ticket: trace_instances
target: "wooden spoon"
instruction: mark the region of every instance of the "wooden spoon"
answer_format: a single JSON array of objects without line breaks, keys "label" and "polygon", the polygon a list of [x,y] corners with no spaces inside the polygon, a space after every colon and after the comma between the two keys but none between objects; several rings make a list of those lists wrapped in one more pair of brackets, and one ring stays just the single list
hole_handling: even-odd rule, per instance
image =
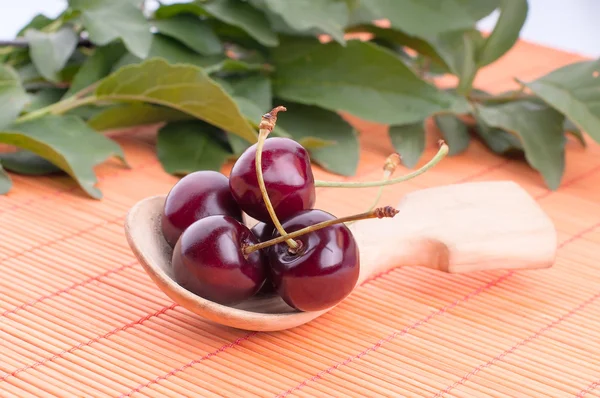
[{"label": "wooden spoon", "polygon": [[[464,183],[425,189],[406,194],[396,208],[400,211],[394,218],[361,220],[349,225],[360,247],[360,274],[357,286],[369,278],[396,267],[405,266],[423,266],[450,273],[459,273],[503,269],[521,270],[547,268],[553,264],[557,245],[557,236],[552,222],[529,194],[512,181]],[[332,309],[313,312],[297,312],[276,296],[255,297],[236,306],[225,306],[202,298],[181,287],[172,279],[171,266],[172,251],[162,236],[160,224],[165,195],[145,198],[131,208],[126,218],[125,229],[129,245],[145,270],[160,289],[178,304],[198,315],[215,322],[237,328],[258,331],[275,331],[296,327],[309,321]]]}]

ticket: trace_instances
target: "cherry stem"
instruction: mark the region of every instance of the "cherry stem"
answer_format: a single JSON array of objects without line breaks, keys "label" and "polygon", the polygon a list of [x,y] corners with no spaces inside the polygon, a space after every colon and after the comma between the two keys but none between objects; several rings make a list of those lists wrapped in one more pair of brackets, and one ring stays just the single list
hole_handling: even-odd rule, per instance
[{"label": "cherry stem", "polygon": [[[267,192],[262,170],[262,152],[265,140],[270,133],[274,128],[277,120],[277,116],[278,112],[288,110],[282,106],[277,106],[268,113],[264,114],[259,125],[259,135],[256,149],[255,162],[256,173],[260,191],[264,202],[270,217],[275,227],[282,236],[287,235],[278,218],[273,207]],[[292,250],[297,248],[298,244],[292,239],[288,239],[286,242]]]},{"label": "cherry stem", "polygon": [[447,155],[449,148],[443,141],[440,141],[441,146],[437,154],[426,164],[419,169],[411,173],[392,179],[386,179],[378,181],[358,182],[349,182],[325,181],[315,180],[315,187],[343,188],[364,188],[385,186],[407,181],[418,176],[418,175],[422,174],[437,164]]},{"label": "cherry stem", "polygon": [[[385,181],[389,180],[389,179],[394,172],[396,168],[400,165],[401,158],[398,153],[394,153],[387,157],[383,167],[384,172],[383,173],[383,180]],[[367,211],[372,211],[376,207],[380,200],[383,192],[384,187],[383,185],[379,187],[378,192],[375,199]],[[346,225],[350,225],[356,221],[351,221],[346,223]]]},{"label": "cherry stem", "polygon": [[[395,153],[387,157],[383,168],[384,171],[383,176],[383,181],[389,180],[391,176],[400,164],[401,159],[399,153]],[[385,186],[381,185],[379,188],[377,195],[373,203],[369,209],[369,211],[374,209],[377,205],[382,196],[383,190]]]},{"label": "cherry stem", "polygon": [[[398,212],[398,210],[390,206],[384,206],[362,213],[326,221],[309,226],[288,234],[283,235],[273,239],[253,245],[249,245],[243,248],[243,252],[247,255],[255,251],[266,248],[285,241],[294,239],[305,234],[330,226],[343,223],[374,218],[393,218]],[[289,248],[290,252],[294,254],[296,252],[296,248]],[[299,245],[295,242],[298,247]]]}]

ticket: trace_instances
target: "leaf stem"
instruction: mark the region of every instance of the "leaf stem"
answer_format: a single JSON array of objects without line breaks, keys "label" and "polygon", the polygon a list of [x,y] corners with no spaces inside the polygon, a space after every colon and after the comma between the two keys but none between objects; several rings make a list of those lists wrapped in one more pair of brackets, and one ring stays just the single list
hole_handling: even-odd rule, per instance
[{"label": "leaf stem", "polygon": [[71,97],[64,100],[43,108],[37,110],[19,117],[15,122],[18,123],[27,121],[32,120],[44,116],[48,114],[54,114],[56,115],[64,113],[81,106],[93,103],[97,101],[97,97],[93,96],[82,98]]},{"label": "leaf stem", "polygon": [[443,141],[440,141],[440,148],[436,155],[426,164],[419,169],[411,173],[392,179],[386,179],[378,181],[362,182],[347,182],[327,181],[315,180],[315,187],[341,188],[361,188],[385,186],[407,181],[418,176],[418,175],[422,174],[437,164],[447,155],[449,148]]},{"label": "leaf stem", "polygon": [[[288,110],[282,106],[278,106],[262,116],[259,126],[259,134],[255,158],[255,165],[258,183],[262,196],[264,202],[271,219],[275,227],[282,236],[287,235],[278,218],[273,207],[267,192],[262,171],[262,150],[266,139],[269,134],[275,127],[278,112]],[[292,239],[287,239],[286,242],[292,251],[298,248],[298,244]]]},{"label": "leaf stem", "polygon": [[[273,239],[253,245],[249,245],[243,248],[243,252],[247,255],[255,251],[266,248],[285,241],[292,240],[302,235],[333,225],[367,219],[376,218],[392,218],[400,211],[390,206],[385,206],[362,213],[358,214],[334,219],[311,225],[288,234],[283,235]],[[297,246],[299,244],[295,242]]]},{"label": "leaf stem", "polygon": [[467,99],[474,102],[481,102],[485,103],[496,102],[506,102],[533,98],[534,96],[527,94],[523,94],[524,86],[519,89],[507,94],[492,96],[482,96],[474,94],[467,95]]},{"label": "leaf stem", "polygon": [[82,98],[86,96],[88,94],[93,92],[99,84],[101,82],[99,81],[96,82],[84,88],[72,95],[72,97],[78,98]]}]

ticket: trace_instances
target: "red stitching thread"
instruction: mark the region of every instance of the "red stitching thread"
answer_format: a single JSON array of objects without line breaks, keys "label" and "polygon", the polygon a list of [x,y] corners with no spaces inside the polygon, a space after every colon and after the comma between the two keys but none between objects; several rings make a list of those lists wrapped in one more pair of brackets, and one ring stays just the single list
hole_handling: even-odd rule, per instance
[{"label": "red stitching thread", "polygon": [[[600,297],[600,292],[591,298],[585,301],[578,306],[539,330],[533,335],[532,335],[513,346],[484,364],[480,365],[468,373],[464,375],[461,379],[445,389],[438,392],[433,398],[437,398],[442,396],[450,391],[459,385],[464,384],[468,379],[476,374],[484,368],[492,365],[496,362],[515,351],[519,347],[526,344],[540,336],[543,333],[549,330],[588,305]],[[558,248],[561,248],[568,244],[573,242],[580,238],[587,233],[592,231],[600,226],[600,222],[582,231],[561,243]]]},{"label": "red stitching thread", "polygon": [[161,315],[168,311],[173,309],[179,305],[177,304],[173,304],[154,313],[147,315],[135,321],[115,329],[101,336],[96,337],[85,342],[72,347],[68,350],[64,350],[59,353],[30,365],[22,367],[0,377],[0,382],[4,381],[8,378],[16,375],[26,370],[35,368],[48,362],[61,358],[65,355],[73,352],[86,346],[88,346],[102,339],[105,339],[120,331],[123,331],[136,325],[138,325],[150,319]]},{"label": "red stitching thread", "polygon": [[575,398],[581,398],[595,389],[599,386],[600,386],[600,380],[597,380],[589,385],[587,388],[579,392]]},{"label": "red stitching thread", "polygon": [[193,360],[182,366],[178,368],[174,369],[167,373],[163,375],[159,376],[152,380],[144,384],[141,384],[129,392],[118,397],[121,398],[128,397],[144,388],[148,387],[172,376],[205,360],[217,355],[222,352],[228,349],[238,345],[244,341],[247,340],[258,332],[252,332],[230,343],[225,345],[224,345],[218,349],[198,359]]},{"label": "red stitching thread", "polygon": [[393,333],[387,337],[380,340],[372,346],[368,348],[356,355],[334,365],[322,371],[310,378],[305,380],[296,386],[277,396],[277,398],[282,398],[287,396],[293,392],[302,388],[310,382],[314,382],[322,378],[324,375],[329,374],[335,370],[352,362],[366,355],[370,352],[376,350],[386,343],[392,340],[397,336],[401,336],[414,329],[428,322],[435,317],[441,315],[462,303],[467,301],[481,293],[498,284],[512,275],[515,271],[511,271],[506,274],[494,280],[470,293],[462,298],[457,300],[450,304],[443,307],[437,311],[399,331]]},{"label": "red stitching thread", "polygon": [[120,272],[137,264],[137,260],[133,262],[114,269],[109,270],[101,274],[94,276],[82,281],[73,284],[65,288],[56,291],[47,295],[42,296],[34,300],[20,305],[12,309],[7,310],[0,314],[0,318],[4,317],[10,314],[13,314],[28,307],[34,306],[36,304],[51,298],[56,297],[60,295],[95,281],[98,281],[102,278],[112,274]]},{"label": "red stitching thread", "polygon": [[460,385],[465,383],[471,377],[475,375],[483,369],[492,365],[496,362],[501,360],[515,351],[520,347],[529,343],[537,338],[542,334],[559,324],[587,306],[599,298],[600,298],[600,293],[597,294],[588,299],[576,307],[544,327],[540,329],[534,334],[514,345],[509,349],[500,354],[484,364],[480,365],[462,377],[461,379],[445,389],[437,393],[433,398],[437,398],[441,397]]}]

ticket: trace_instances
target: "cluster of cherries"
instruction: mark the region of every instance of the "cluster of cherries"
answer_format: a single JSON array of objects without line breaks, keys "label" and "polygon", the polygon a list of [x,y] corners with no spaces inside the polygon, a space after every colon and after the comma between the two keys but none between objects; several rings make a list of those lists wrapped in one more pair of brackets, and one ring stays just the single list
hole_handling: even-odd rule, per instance
[{"label": "cluster of cherries", "polygon": [[[294,140],[277,137],[266,139],[276,122],[278,112],[286,109],[279,106],[262,117],[258,142],[247,149],[235,162],[229,177],[214,171],[199,171],[186,175],[175,184],[167,195],[162,214],[161,227],[164,238],[173,249],[172,259],[173,275],[177,283],[191,292],[211,301],[226,305],[234,305],[256,295],[278,295],[290,306],[301,311],[316,311],[334,306],[351,293],[358,279],[360,269],[359,248],[346,222],[369,218],[393,217],[398,211],[390,207],[378,208],[350,217],[338,218],[327,212],[313,208],[316,200],[316,186],[307,150]],[[259,222],[251,228],[244,223],[243,212]],[[400,180],[388,180],[360,186],[383,186]],[[337,186],[350,186],[357,183],[337,183]]]}]

